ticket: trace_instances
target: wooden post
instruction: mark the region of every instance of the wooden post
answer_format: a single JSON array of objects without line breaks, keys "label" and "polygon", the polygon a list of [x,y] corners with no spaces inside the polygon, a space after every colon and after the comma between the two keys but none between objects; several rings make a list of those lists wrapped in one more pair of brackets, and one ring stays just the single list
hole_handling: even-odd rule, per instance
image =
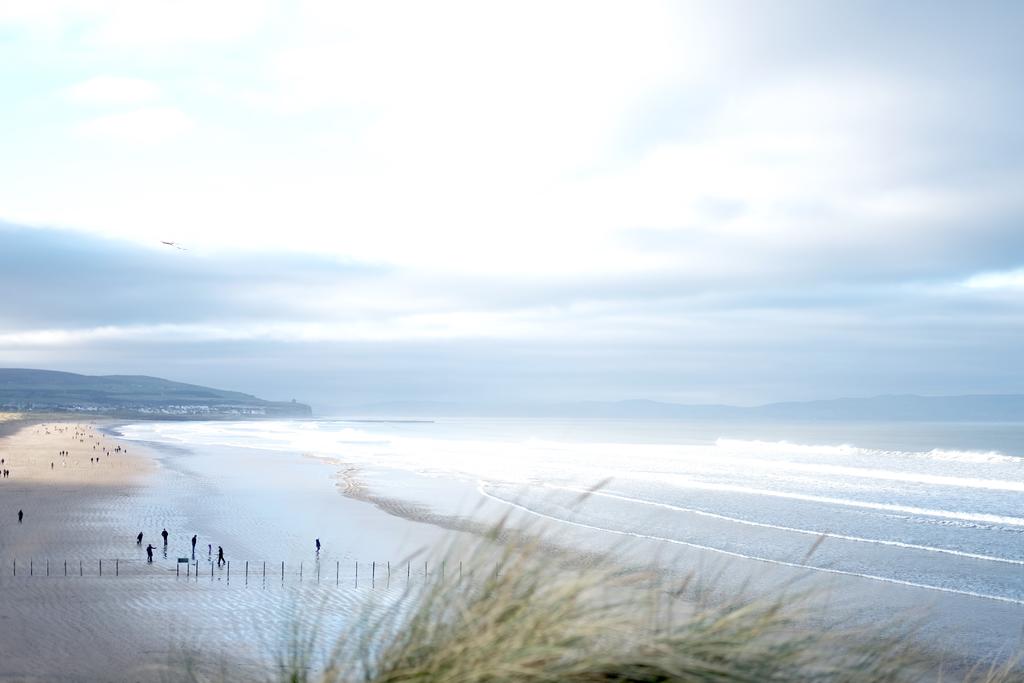
[{"label": "wooden post", "polygon": [[411,562],[410,560],[407,564],[407,584],[410,580],[411,576]]},{"label": "wooden post", "polygon": [[191,574],[191,563],[186,563],[187,571],[187,578],[190,578]]},{"label": "wooden post", "polygon": [[282,561],[281,566],[281,574],[282,584],[284,581],[284,568],[285,564],[284,561]]},{"label": "wooden post", "polygon": [[83,567],[82,560],[80,560],[80,577],[84,575],[83,572]]},{"label": "wooden post", "polygon": [[372,588],[375,584],[375,561],[372,562],[371,579],[371,586]]},{"label": "wooden post", "polygon": [[49,561],[47,558],[46,563],[46,576],[49,577]]},{"label": "wooden post", "polygon": [[262,568],[263,580],[265,584],[266,572],[266,561],[263,561],[263,566]]},{"label": "wooden post", "polygon": [[115,576],[119,576],[119,559],[115,559]]},{"label": "wooden post", "polygon": [[176,563],[176,578],[180,576],[180,563]]},{"label": "wooden post", "polygon": [[388,581],[390,581],[391,574],[390,565],[390,561],[387,561],[387,573]]},{"label": "wooden post", "polygon": [[302,581],[303,571],[303,562],[300,562],[300,574],[299,579],[300,577],[300,582]]},{"label": "wooden post", "polygon": [[428,575],[428,564],[426,560],[424,563],[424,571],[425,579]]},{"label": "wooden post", "polygon": [[226,578],[227,582],[230,582],[230,561],[226,561]]},{"label": "wooden post", "polygon": [[33,561],[30,557],[30,576],[33,576]]},{"label": "wooden post", "polygon": [[247,586],[248,576],[248,566],[249,562],[247,560],[245,563],[245,583]]},{"label": "wooden post", "polygon": [[211,581],[213,580],[214,576],[214,564],[211,560]]}]

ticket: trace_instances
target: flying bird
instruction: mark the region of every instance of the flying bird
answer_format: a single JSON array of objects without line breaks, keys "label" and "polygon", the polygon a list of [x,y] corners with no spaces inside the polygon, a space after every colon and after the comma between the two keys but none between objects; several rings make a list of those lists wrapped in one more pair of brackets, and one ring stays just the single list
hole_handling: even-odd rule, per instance
[{"label": "flying bird", "polygon": [[188,250],[185,248],[180,246],[174,242],[170,241],[161,241],[162,244],[181,250]]}]

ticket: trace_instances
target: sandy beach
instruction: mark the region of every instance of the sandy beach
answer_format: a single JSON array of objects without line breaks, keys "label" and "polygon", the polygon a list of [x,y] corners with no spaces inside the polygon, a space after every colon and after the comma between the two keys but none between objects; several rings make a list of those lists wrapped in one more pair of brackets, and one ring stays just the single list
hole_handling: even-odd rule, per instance
[{"label": "sandy beach", "polygon": [[[474,482],[287,450],[118,439],[115,423],[0,423],[0,455],[12,476],[0,480],[0,649],[0,679],[89,681],[170,680],[185,660],[256,674],[272,666],[296,623],[335,634],[369,605],[390,605],[438,570],[439,553],[454,543],[472,543],[489,524],[511,512],[513,527],[533,534],[549,526],[540,517],[491,497]],[[922,646],[940,652],[952,671],[1010,650],[1024,621],[1019,605],[833,574],[812,574],[793,567],[726,556],[716,552],[578,525],[555,524],[547,541],[571,563],[604,556],[637,569],[655,567],[671,582],[696,572],[726,595],[744,591],[773,595],[780,586],[815,591],[810,620],[872,625],[922,621],[917,636]],[[156,545],[154,563],[146,562],[145,545]],[[216,563],[217,546],[224,547],[227,565]],[[166,528],[170,534],[166,547],[158,534]],[[195,555],[189,540],[198,535]]]},{"label": "sandy beach", "polygon": [[[397,566],[420,543],[436,537],[434,528],[407,522],[337,493],[334,469],[325,463],[296,457],[261,470],[256,461],[222,463],[224,478],[234,482],[222,488],[216,477],[201,477],[169,462],[184,456],[121,442],[100,431],[101,424],[71,422],[36,424],[12,423],[13,433],[0,437],[0,454],[12,475],[0,483],[0,680],[122,681],[173,680],[187,658],[207,667],[262,671],[273,664],[295,623],[340,625],[368,600],[399,600],[407,584],[423,578],[422,570]],[[275,490],[282,495],[281,509],[309,519],[283,519],[275,512],[261,519],[259,509],[274,510],[274,504],[246,506],[246,494],[259,499]],[[306,526],[323,528],[324,550],[317,556],[313,548],[314,537],[300,532]],[[230,565],[216,566],[216,546],[223,545]],[[149,542],[157,547],[153,564],[147,564],[144,548]],[[189,540],[196,533],[201,541],[193,558]],[[313,488],[300,507],[295,492]],[[257,473],[252,480],[231,474],[240,470]],[[165,527],[170,533],[168,547],[158,536]],[[139,530],[145,534],[142,546],[134,539]]]}]

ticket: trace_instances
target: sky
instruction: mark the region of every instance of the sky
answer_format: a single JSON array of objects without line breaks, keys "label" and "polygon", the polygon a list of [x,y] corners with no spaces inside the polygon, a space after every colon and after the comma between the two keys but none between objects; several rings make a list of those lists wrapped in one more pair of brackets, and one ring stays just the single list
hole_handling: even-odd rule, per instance
[{"label": "sky", "polygon": [[1024,393],[1024,76],[1024,5],[1014,2],[542,2],[404,2],[0,0],[0,366],[46,368],[94,374],[146,374],[332,407],[391,400],[509,402],[643,399],[741,404],[883,394]]}]

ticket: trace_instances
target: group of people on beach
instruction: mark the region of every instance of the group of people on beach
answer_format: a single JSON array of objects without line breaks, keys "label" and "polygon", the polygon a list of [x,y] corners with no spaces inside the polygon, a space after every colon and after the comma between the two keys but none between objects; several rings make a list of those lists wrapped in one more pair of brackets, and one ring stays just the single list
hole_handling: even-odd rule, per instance
[{"label": "group of people on beach", "polygon": [[[224,555],[224,551],[222,546],[218,546],[217,557],[218,568],[227,563]],[[146,548],[147,556],[147,562],[153,563],[153,552],[156,548],[152,544],[148,544]],[[166,557],[166,548],[168,545],[169,533],[165,527],[161,533]],[[191,538],[192,559],[195,559],[195,550],[198,538],[198,534],[194,534]],[[137,545],[141,545],[144,536],[144,532],[140,531],[137,536]],[[212,544],[208,544],[208,550],[209,556],[212,560]]]}]

